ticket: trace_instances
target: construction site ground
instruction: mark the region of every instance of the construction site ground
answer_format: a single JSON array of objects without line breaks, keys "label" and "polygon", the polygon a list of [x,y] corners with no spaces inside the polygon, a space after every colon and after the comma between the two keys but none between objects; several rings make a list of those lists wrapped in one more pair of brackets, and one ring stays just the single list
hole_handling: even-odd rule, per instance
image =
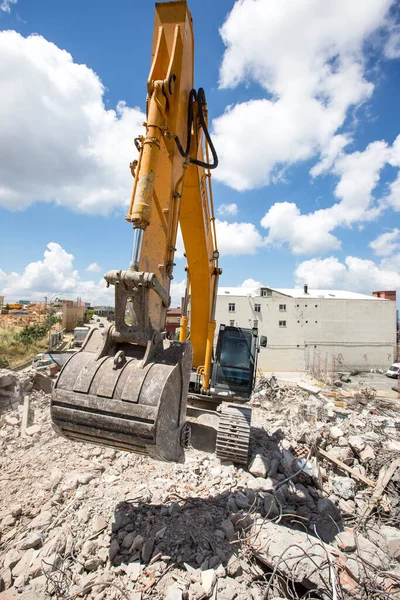
[{"label": "construction site ground", "polygon": [[252,399],[253,415],[249,470],[221,462],[213,455],[187,450],[185,464],[169,464],[100,447],[71,442],[55,436],[50,423],[50,396],[41,390],[43,382],[30,372],[17,374],[0,369],[0,599],[43,600],[47,598],[104,600],[115,599],[144,600],[148,598],[172,600],[294,598],[326,598],[334,600],[346,598],[400,598],[400,419],[397,400],[382,396],[370,398],[341,388],[319,387],[311,380],[288,384],[264,377],[259,380]]}]

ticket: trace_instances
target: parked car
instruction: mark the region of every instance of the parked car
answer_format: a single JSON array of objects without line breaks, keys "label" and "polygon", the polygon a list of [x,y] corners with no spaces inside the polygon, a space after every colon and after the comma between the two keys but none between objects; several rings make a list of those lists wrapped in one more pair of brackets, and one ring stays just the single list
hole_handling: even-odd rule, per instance
[{"label": "parked car", "polygon": [[104,327],[104,323],[99,323],[99,328],[103,328]]},{"label": "parked car", "polygon": [[395,363],[387,370],[386,375],[391,378],[399,378],[400,372],[400,363]]},{"label": "parked car", "polygon": [[101,319],[97,318],[97,322],[100,322],[100,320]]}]

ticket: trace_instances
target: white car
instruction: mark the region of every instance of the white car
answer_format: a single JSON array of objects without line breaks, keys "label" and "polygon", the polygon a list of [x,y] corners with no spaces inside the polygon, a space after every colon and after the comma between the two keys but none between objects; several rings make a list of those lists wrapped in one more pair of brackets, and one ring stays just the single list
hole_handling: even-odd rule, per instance
[{"label": "white car", "polygon": [[395,363],[387,370],[386,374],[388,377],[395,378],[399,378],[400,364],[400,363]]}]

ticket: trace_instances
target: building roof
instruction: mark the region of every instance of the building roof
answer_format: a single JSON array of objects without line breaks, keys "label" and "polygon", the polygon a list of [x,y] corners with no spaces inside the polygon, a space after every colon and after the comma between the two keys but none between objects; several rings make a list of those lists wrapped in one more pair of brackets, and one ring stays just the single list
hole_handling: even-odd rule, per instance
[{"label": "building roof", "polygon": [[244,297],[248,296],[249,297],[254,297],[259,296],[259,289],[252,288],[234,287],[218,287],[218,296],[224,296],[229,297],[229,295],[238,297],[239,296]]},{"label": "building roof", "polygon": [[290,289],[280,288],[270,288],[274,291],[295,298],[321,298],[352,299],[375,300],[380,300],[381,298],[374,297],[374,296],[342,290],[328,290],[312,289],[308,288],[308,293],[305,295],[303,288]]},{"label": "building roof", "polygon": [[[342,290],[328,290],[312,289],[308,288],[308,292],[306,295],[303,288],[273,288],[266,286],[261,286],[283,295],[295,298],[314,299],[324,298],[329,299],[349,299],[370,300],[377,301],[386,299],[370,295],[363,294]],[[220,287],[218,290],[218,296],[228,296],[255,297],[260,296],[260,288],[225,287]]]}]

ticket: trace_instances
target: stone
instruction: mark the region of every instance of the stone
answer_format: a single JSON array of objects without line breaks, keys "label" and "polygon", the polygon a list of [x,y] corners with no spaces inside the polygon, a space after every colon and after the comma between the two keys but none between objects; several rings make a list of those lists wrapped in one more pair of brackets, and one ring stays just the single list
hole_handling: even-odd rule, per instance
[{"label": "stone", "polygon": [[131,600],[142,600],[142,592],[140,591],[134,591],[136,592],[132,592],[129,597],[130,599]]},{"label": "stone", "polygon": [[235,529],[230,519],[227,519],[222,522],[220,526],[222,531],[223,531],[228,541],[232,541],[235,537]]},{"label": "stone", "polygon": [[280,461],[280,459],[276,458],[272,458],[270,461],[270,467],[268,471],[268,477],[271,478],[275,478],[279,467]]},{"label": "stone", "polygon": [[264,507],[265,515],[268,519],[272,519],[278,516],[279,516],[279,510],[277,504],[273,495],[269,493],[265,493],[264,496]]},{"label": "stone", "polygon": [[348,442],[352,449],[358,454],[365,448],[366,444],[366,443],[361,436],[349,436],[348,438]]},{"label": "stone", "polygon": [[201,584],[204,591],[207,596],[211,596],[212,593],[217,580],[216,572],[212,569],[206,569],[208,570],[203,570],[201,573]]},{"label": "stone", "polygon": [[35,548],[42,547],[43,545],[43,538],[41,533],[39,532],[33,532],[22,540],[19,544],[18,546],[20,550],[26,550],[30,548]]},{"label": "stone", "polygon": [[238,576],[242,574],[242,567],[239,559],[236,555],[232,555],[228,560],[226,567],[226,571],[230,577],[234,577]]},{"label": "stone", "polygon": [[15,426],[18,425],[19,421],[18,418],[10,415],[6,415],[4,418],[5,422],[9,425],[11,426]]},{"label": "stone", "polygon": [[234,496],[235,500],[236,503],[239,509],[244,509],[249,508],[249,503],[248,499],[244,493],[240,492],[236,492]]},{"label": "stone", "polygon": [[76,475],[78,484],[82,485],[86,485],[92,480],[96,477],[96,475],[92,473],[89,473],[85,472],[83,473],[79,473]]},{"label": "stone", "polygon": [[354,462],[354,457],[352,449],[348,446],[342,447],[338,446],[334,446],[329,452],[329,454],[340,460],[346,464],[346,465],[350,465]]},{"label": "stone", "polygon": [[61,471],[57,468],[53,469],[50,475],[50,489],[54,489],[60,482],[62,479],[63,475]]},{"label": "stone", "polygon": [[94,571],[98,569],[103,563],[103,562],[99,556],[95,556],[87,559],[84,564],[86,570],[89,571]]},{"label": "stone", "polygon": [[371,445],[366,445],[366,447],[361,451],[359,455],[360,459],[362,462],[366,462],[375,458],[375,453]]},{"label": "stone", "polygon": [[238,507],[236,503],[233,495],[229,496],[227,506],[227,507],[230,512],[235,513],[239,511]]},{"label": "stone", "polygon": [[133,532],[129,533],[127,533],[123,538],[121,546],[123,548],[130,548],[132,545],[136,537],[136,534]]},{"label": "stone", "polygon": [[6,567],[1,570],[0,571],[0,590],[5,590],[9,589],[12,585],[12,576],[10,568]]},{"label": "stone", "polygon": [[14,518],[19,516],[22,514],[23,510],[21,505],[19,504],[15,504],[10,506],[10,510],[11,514]]},{"label": "stone", "polygon": [[174,585],[170,586],[166,589],[165,600],[183,600],[183,594],[182,589]]},{"label": "stone", "polygon": [[[261,519],[257,519],[248,535],[248,544],[255,557],[271,569],[279,569],[281,575],[304,585],[309,589],[315,586],[318,589],[322,581],[329,581],[330,563],[335,564],[337,559],[338,550],[327,544],[322,544],[315,538],[302,531],[298,531]],[[301,555],[305,558],[299,559],[299,546],[301,550]]]},{"label": "stone", "polygon": [[335,440],[338,439],[343,436],[343,432],[339,427],[333,426],[330,430],[330,437]]},{"label": "stone", "polygon": [[117,539],[114,538],[111,542],[109,550],[109,555],[110,561],[113,561],[117,554],[118,554],[120,547]]},{"label": "stone", "polygon": [[265,478],[267,474],[270,467],[270,464],[268,460],[260,454],[256,454],[249,468],[249,471],[253,476]]},{"label": "stone", "polygon": [[144,541],[143,537],[140,535],[136,535],[135,540],[134,538],[133,544],[131,550],[136,550],[140,552],[142,549]]},{"label": "stone", "polygon": [[380,532],[385,538],[390,556],[400,562],[400,531],[396,528],[388,526],[381,526]]},{"label": "stone", "polygon": [[12,515],[8,515],[2,519],[2,526],[5,527],[12,527],[15,523],[15,519]]},{"label": "stone", "polygon": [[22,556],[21,552],[19,552],[15,549],[11,549],[13,550],[8,551],[4,559],[4,566],[5,568],[9,568],[12,570],[17,563],[18,563]]},{"label": "stone", "polygon": [[33,436],[40,433],[41,429],[40,425],[36,424],[35,425],[25,428],[25,433],[29,436]]},{"label": "stone", "polygon": [[82,547],[81,553],[84,558],[88,558],[96,553],[98,549],[98,542],[95,540],[86,540]]},{"label": "stone", "polygon": [[142,567],[139,562],[130,562],[126,567],[125,571],[132,581],[135,582],[137,581],[142,572]]},{"label": "stone", "polygon": [[259,478],[251,478],[247,483],[247,488],[256,491],[262,491],[271,492],[275,490],[276,480],[270,477],[266,478],[262,478],[258,477]]},{"label": "stone", "polygon": [[345,531],[340,533],[336,536],[335,540],[338,546],[338,548],[345,552],[353,552],[356,548],[356,544],[354,535],[348,531]]},{"label": "stone", "polygon": [[338,504],[339,508],[339,509],[342,513],[342,514],[350,516],[355,514],[356,509],[356,505],[354,501],[352,500],[348,500],[340,499]]},{"label": "stone", "polygon": [[204,591],[201,584],[199,582],[195,582],[190,585],[189,590],[189,600],[202,600],[204,597]]},{"label": "stone", "polygon": [[154,547],[155,539],[154,537],[149,537],[143,545],[141,552],[142,562],[147,563],[150,561]]},{"label": "stone", "polygon": [[102,531],[102,530],[107,528],[108,524],[107,520],[103,517],[100,515],[96,515],[93,521],[93,525],[92,528],[95,533]]},{"label": "stone", "polygon": [[12,569],[12,574],[13,578],[17,578],[21,575],[28,572],[29,567],[32,560],[35,555],[35,550],[31,548],[25,551],[20,560]]},{"label": "stone", "polygon": [[348,477],[335,477],[332,482],[332,487],[335,494],[344,499],[348,500],[354,497],[356,490],[356,482],[352,479]]},{"label": "stone", "polygon": [[43,528],[49,525],[51,522],[53,518],[52,512],[48,510],[44,510],[35,517],[29,524],[29,528],[32,529],[38,529]]},{"label": "stone", "polygon": [[368,564],[369,563],[378,569],[388,569],[390,562],[390,558],[383,552],[378,547],[365,537],[359,534],[357,537],[357,543],[358,555],[360,559]]}]

